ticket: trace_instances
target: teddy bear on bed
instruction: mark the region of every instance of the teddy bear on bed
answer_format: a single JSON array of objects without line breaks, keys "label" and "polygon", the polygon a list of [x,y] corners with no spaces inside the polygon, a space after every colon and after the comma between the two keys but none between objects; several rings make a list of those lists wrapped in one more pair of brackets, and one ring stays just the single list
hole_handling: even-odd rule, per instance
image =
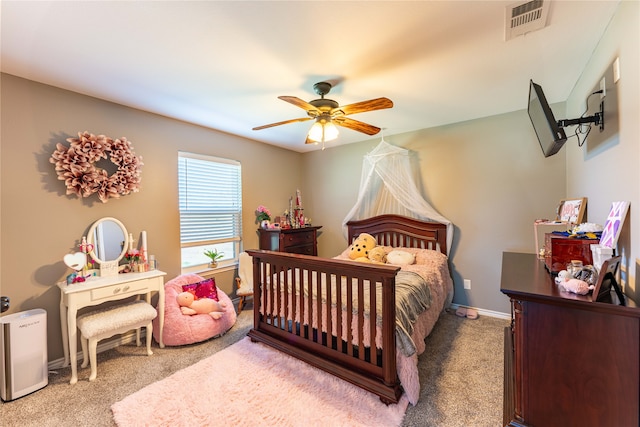
[{"label": "teddy bear on bed", "polygon": [[209,314],[214,319],[219,319],[224,315],[225,303],[221,303],[211,298],[202,298],[196,299],[193,293],[184,291],[178,294],[176,298],[181,310],[184,315],[205,314]]},{"label": "teddy bear on bed", "polygon": [[353,242],[349,248],[349,252],[348,255],[350,259],[359,262],[384,264],[386,260],[386,255],[383,247],[377,246],[376,238],[367,233],[361,233]]},{"label": "teddy bear on bed", "polygon": [[368,258],[369,262],[376,264],[386,264],[387,260],[387,255],[385,250],[384,247],[380,246],[376,246],[369,251]]}]

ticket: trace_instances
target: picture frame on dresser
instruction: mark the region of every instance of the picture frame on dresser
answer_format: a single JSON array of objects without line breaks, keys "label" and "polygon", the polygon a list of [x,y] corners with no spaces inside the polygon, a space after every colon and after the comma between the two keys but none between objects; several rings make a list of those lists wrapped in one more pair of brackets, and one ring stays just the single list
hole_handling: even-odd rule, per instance
[{"label": "picture frame on dresser", "polygon": [[563,221],[574,224],[580,224],[584,222],[587,202],[587,198],[576,198],[574,199],[565,199],[561,200],[557,210],[556,220]]},{"label": "picture frame on dresser", "polygon": [[618,270],[622,256],[615,256],[604,261],[600,269],[596,283],[592,293],[592,302],[612,302],[611,290],[614,290],[619,300],[620,305],[625,305],[625,299],[621,289],[616,279]]}]

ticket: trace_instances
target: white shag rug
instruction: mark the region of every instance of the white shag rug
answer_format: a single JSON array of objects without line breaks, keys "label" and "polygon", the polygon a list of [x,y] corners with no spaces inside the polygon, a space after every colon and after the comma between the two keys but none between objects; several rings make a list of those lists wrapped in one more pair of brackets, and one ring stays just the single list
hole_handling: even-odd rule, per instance
[{"label": "white shag rug", "polygon": [[162,380],[148,386],[112,405],[114,419],[118,426],[201,426],[214,425],[237,426],[298,426],[347,427],[400,426],[409,402],[404,394],[399,403],[387,406],[375,395],[265,345],[260,343],[253,343],[247,337],[233,345],[209,357]]}]

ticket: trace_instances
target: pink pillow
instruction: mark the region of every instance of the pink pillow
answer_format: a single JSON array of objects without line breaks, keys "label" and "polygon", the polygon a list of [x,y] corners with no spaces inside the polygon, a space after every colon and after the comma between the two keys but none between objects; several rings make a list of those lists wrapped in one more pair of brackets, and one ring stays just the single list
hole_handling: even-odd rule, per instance
[{"label": "pink pillow", "polygon": [[193,293],[196,299],[207,298],[214,299],[215,301],[219,301],[215,279],[211,278],[197,283],[182,285],[183,292],[188,292]]}]

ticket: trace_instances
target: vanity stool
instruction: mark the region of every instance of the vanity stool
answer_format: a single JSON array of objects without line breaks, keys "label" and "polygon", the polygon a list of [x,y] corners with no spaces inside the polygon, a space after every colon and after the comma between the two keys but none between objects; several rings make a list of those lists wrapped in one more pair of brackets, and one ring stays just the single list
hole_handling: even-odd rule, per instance
[{"label": "vanity stool", "polygon": [[[96,350],[98,341],[132,330],[136,328],[136,344],[140,347],[140,327],[146,327],[146,337],[147,355],[152,355],[151,345],[152,333],[152,321],[157,315],[156,309],[145,301],[138,300],[132,302],[90,312],[78,317],[77,324],[81,332],[81,342],[83,357],[82,368],[86,367],[90,360],[91,368],[90,381],[95,381],[97,374]],[[89,352],[89,357],[87,357],[87,348]]]}]

